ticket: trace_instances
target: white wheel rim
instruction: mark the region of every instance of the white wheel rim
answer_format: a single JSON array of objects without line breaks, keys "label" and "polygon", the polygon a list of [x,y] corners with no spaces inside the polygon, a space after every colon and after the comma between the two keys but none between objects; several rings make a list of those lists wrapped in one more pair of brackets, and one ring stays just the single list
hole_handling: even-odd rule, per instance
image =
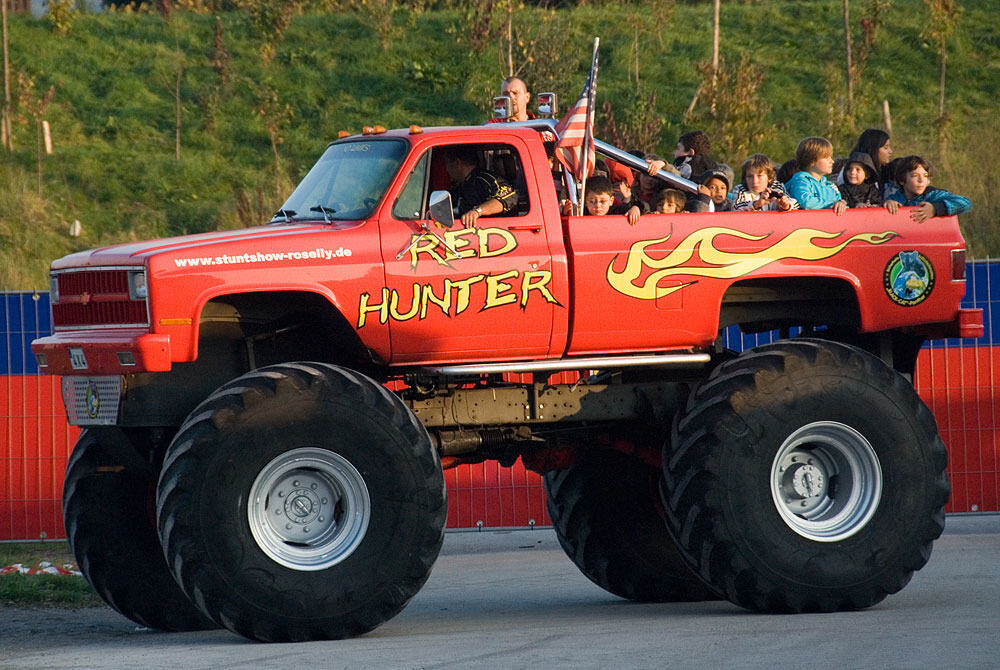
[{"label": "white wheel rim", "polygon": [[835,542],[843,540],[860,531],[870,521],[880,502],[883,484],[882,472],[878,457],[868,440],[854,428],[837,422],[824,421],[807,424],[795,431],[782,443],[772,463],[770,482],[772,499],[781,518],[797,535],[819,542]]},{"label": "white wheel rim", "polygon": [[285,452],[272,460],[262,469],[251,486],[247,510],[250,531],[259,548],[274,561],[288,568],[303,571],[318,571],[340,563],[353,553],[365,536],[371,515],[371,502],[363,477],[351,463],[337,453],[317,447],[302,447]]}]

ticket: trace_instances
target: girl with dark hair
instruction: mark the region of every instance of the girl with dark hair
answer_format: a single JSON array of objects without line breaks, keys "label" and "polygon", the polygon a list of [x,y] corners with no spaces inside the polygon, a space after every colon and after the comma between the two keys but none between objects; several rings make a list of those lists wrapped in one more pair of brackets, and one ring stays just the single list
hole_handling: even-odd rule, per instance
[{"label": "girl with dark hair", "polygon": [[[892,153],[889,133],[880,129],[870,128],[863,131],[859,137],[856,144],[851,153],[859,152],[867,154],[871,159],[875,167],[875,174],[872,178],[877,183],[884,199],[897,189],[893,176],[888,168]],[[836,182],[839,186],[844,183],[843,171],[839,171]]]}]

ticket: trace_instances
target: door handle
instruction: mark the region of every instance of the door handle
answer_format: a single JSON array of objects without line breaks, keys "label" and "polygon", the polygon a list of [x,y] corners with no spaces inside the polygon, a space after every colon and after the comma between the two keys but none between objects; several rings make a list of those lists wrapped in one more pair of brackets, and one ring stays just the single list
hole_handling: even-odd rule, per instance
[{"label": "door handle", "polygon": [[522,225],[512,225],[508,226],[508,230],[516,231],[527,230],[536,233],[540,232],[542,228],[542,224],[526,224]]}]

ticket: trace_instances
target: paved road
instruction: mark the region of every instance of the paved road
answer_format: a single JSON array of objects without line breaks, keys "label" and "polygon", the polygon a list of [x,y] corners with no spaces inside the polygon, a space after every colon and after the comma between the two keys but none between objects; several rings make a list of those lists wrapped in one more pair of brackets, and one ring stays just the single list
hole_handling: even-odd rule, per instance
[{"label": "paved road", "polygon": [[771,616],[748,613],[726,602],[648,605],[625,602],[593,586],[564,556],[551,530],[449,534],[429,582],[400,615],[370,634],[355,640],[273,645],[254,643],[224,631],[166,634],[140,629],[109,609],[0,611],[0,668],[271,668],[455,668],[478,667],[522,668],[531,665],[577,668],[802,668],[808,670],[870,668],[1000,668],[1000,516],[949,517],[946,534],[936,543],[931,561],[902,592],[866,611],[818,615]]}]

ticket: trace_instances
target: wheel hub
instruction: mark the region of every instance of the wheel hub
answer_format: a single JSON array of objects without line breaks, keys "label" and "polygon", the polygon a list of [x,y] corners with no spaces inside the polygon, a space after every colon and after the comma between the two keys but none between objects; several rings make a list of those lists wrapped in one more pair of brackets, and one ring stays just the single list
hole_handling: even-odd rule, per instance
[{"label": "wheel hub", "polygon": [[779,484],[780,494],[785,503],[799,515],[808,515],[821,505],[828,495],[829,472],[819,458],[804,451],[797,450],[789,453],[778,465]]},{"label": "wheel hub", "polygon": [[272,511],[272,525],[276,534],[287,542],[310,542],[322,537],[324,533],[334,530],[338,522],[336,515],[337,506],[340,501],[340,496],[335,487],[330,484],[327,479],[311,470],[301,469],[292,471],[275,483],[268,497]]},{"label": "wheel hub", "polygon": [[811,540],[829,542],[842,540],[856,533],[868,523],[878,506],[882,488],[882,472],[876,453],[865,437],[852,427],[836,422],[815,422],[799,428],[784,441],[774,458],[771,471],[771,487],[772,499],[781,518],[796,533]]},{"label": "wheel hub", "polygon": [[280,564],[299,570],[321,570],[340,562],[352,553],[364,537],[371,513],[367,488],[359,472],[339,454],[320,448],[305,447],[286,452],[274,459],[263,468],[252,485],[248,508],[248,519],[253,536],[263,552]]}]

